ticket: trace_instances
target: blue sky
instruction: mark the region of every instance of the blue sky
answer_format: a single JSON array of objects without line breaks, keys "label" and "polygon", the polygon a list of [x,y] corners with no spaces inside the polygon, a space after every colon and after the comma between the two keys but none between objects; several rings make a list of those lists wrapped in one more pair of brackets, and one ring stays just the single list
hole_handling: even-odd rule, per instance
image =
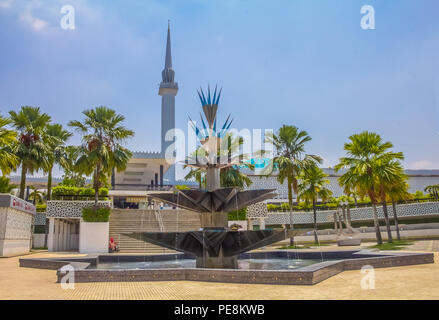
[{"label": "blue sky", "polygon": [[[324,157],[326,166],[333,166],[343,154],[343,145],[349,135],[365,130],[377,131],[385,139],[393,142],[397,151],[404,151],[406,168],[439,168],[439,62],[439,2],[435,0],[275,0],[271,1],[245,0],[133,1],[84,0],[52,1],[0,0],[0,112],[4,114],[23,105],[39,106],[57,122],[65,125],[70,119],[81,119],[81,110],[100,105],[106,105],[126,115],[127,125],[137,134],[127,145],[134,150],[160,150],[160,99],[158,89],[164,62],[167,21],[171,19],[173,64],[180,90],[176,102],[178,127],[186,131],[188,114],[195,117],[200,109],[196,94],[197,86],[218,83],[223,87],[220,117],[232,112],[237,128],[278,128],[283,124],[294,124],[313,136],[307,151]],[[64,30],[60,27],[61,7],[65,4],[74,5],[76,12],[76,30]],[[364,31],[360,28],[361,8],[365,4],[373,5],[376,12],[376,29]],[[75,136],[70,143],[78,143],[80,138]]]}]

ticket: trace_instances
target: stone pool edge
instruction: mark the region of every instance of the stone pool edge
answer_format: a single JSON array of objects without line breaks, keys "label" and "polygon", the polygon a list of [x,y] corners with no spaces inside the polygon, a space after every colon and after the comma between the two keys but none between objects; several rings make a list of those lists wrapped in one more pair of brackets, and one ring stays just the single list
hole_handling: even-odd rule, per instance
[{"label": "stone pool edge", "polygon": [[[375,268],[381,268],[403,266],[434,263],[434,253],[382,252],[365,250],[349,251],[310,252],[290,253],[293,257],[297,255],[301,258],[312,259],[324,255],[326,259],[338,259],[340,260],[327,261],[293,270],[252,270],[208,269],[185,268],[125,270],[86,269],[90,266],[94,266],[100,262],[117,261],[140,261],[146,257],[142,255],[93,255],[77,258],[43,258],[39,259],[25,258],[20,259],[20,267],[35,268],[57,270],[57,282],[61,282],[68,272],[61,270],[62,267],[70,264],[75,272],[74,277],[76,283],[95,282],[129,282],[152,281],[198,281],[232,283],[269,284],[298,285],[314,285],[344,271],[351,270],[360,270],[364,265],[369,265]],[[278,251],[246,253],[240,258],[254,258],[270,256],[272,258],[287,257],[289,253]],[[173,258],[181,259],[192,258],[184,254],[146,255],[150,261],[158,261]]]}]

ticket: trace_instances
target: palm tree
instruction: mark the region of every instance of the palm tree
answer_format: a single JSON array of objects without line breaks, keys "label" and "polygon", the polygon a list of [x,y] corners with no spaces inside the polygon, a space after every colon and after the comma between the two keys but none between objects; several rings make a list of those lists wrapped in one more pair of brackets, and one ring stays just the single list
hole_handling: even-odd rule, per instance
[{"label": "palm tree", "polygon": [[32,191],[29,196],[29,200],[32,199],[33,199],[33,204],[35,204],[35,205],[43,202],[44,194],[36,188],[34,186],[30,186],[30,188]]},{"label": "palm tree", "polygon": [[11,111],[9,113],[13,124],[18,133],[18,139],[15,154],[19,157],[21,168],[21,177],[19,197],[24,199],[24,195],[26,183],[26,175],[31,174],[43,168],[47,167],[47,155],[50,151],[45,135],[45,130],[51,119],[50,116],[45,113],[41,113],[39,107],[23,106],[19,112]]},{"label": "palm tree", "polygon": [[8,174],[15,169],[19,162],[18,158],[14,152],[14,147],[16,144],[16,132],[7,128],[7,127],[11,122],[11,120],[4,117],[0,116],[0,169],[3,174]]},{"label": "palm tree", "polygon": [[[301,130],[294,126],[288,125],[284,125],[279,129],[277,134],[271,134],[266,137],[267,142],[273,144],[275,151],[275,155],[271,162],[271,166],[267,166],[266,174],[270,175],[276,167],[278,170],[278,180],[282,185],[286,179],[287,181],[289,206],[290,210],[290,228],[293,229],[294,222],[293,219],[293,191],[298,195],[298,178],[305,166],[322,163],[322,158],[318,156],[305,153],[305,144],[312,139],[306,131]],[[293,243],[293,239],[289,240]]]},{"label": "palm tree", "polygon": [[[350,207],[349,203],[351,199],[350,200],[350,196],[344,195],[337,198],[337,204],[341,206],[342,211],[343,219],[345,225],[349,231],[353,232],[351,221]],[[344,190],[346,194],[347,192],[346,187]]]},{"label": "palm tree", "polygon": [[377,210],[378,197],[380,192],[378,183],[378,179],[376,171],[378,166],[382,163],[384,163],[390,159],[400,159],[403,157],[402,153],[396,153],[389,151],[394,145],[389,142],[382,142],[382,138],[378,134],[365,131],[359,134],[355,134],[349,137],[350,142],[344,144],[344,149],[347,153],[347,157],[342,157],[339,164],[334,168],[337,172],[342,169],[346,169],[346,171],[339,179],[339,183],[342,185],[356,186],[363,193],[368,195],[371,200],[373,211],[373,216],[376,233],[377,243],[382,245],[382,239],[379,224]]},{"label": "palm tree", "polygon": [[390,188],[396,184],[400,183],[401,178],[400,174],[403,170],[402,166],[399,161],[394,159],[402,159],[402,153],[394,157],[388,157],[383,161],[379,161],[375,171],[377,176],[378,181],[377,182],[382,205],[383,209],[383,213],[385,220],[388,237],[388,242],[391,243],[393,242],[388,212],[387,203],[387,193]]},{"label": "palm tree", "polygon": [[[190,170],[186,175],[184,178],[186,181],[189,180],[193,179],[198,183],[199,187],[199,189],[203,189],[205,188],[205,184],[204,171],[200,169],[190,168]],[[185,169],[188,166],[184,166]]]},{"label": "palm tree", "polygon": [[245,174],[241,172],[238,166],[235,166],[231,167],[225,168],[221,170],[220,175],[221,186],[224,187],[234,187],[243,188],[248,187],[252,184],[252,180]]},{"label": "palm tree", "polygon": [[332,196],[332,192],[325,186],[330,183],[329,180],[325,179],[328,175],[324,173],[325,172],[316,165],[312,165],[304,169],[300,178],[300,183],[298,186],[298,193],[300,198],[305,200],[307,203],[312,202],[313,210],[314,227],[314,231],[315,243],[318,244],[317,227],[317,221],[316,204],[318,199],[321,199],[322,201],[326,201]]},{"label": "palm tree", "polygon": [[398,220],[397,211],[396,205],[397,201],[407,200],[412,198],[412,195],[408,192],[409,186],[407,182],[408,176],[402,171],[400,174],[400,180],[394,184],[387,190],[387,194],[390,199],[392,203],[393,214],[394,216],[394,222],[396,230],[398,240],[401,240]]},{"label": "palm tree", "polygon": [[65,151],[65,144],[68,139],[73,135],[65,129],[59,124],[49,124],[46,129],[46,135],[48,139],[49,148],[51,152],[48,155],[47,168],[46,166],[45,170],[48,174],[47,191],[47,200],[51,200],[52,174],[53,168],[56,163],[62,166],[65,165],[65,157],[64,159]]},{"label": "palm tree", "polygon": [[234,137],[232,133],[226,133],[224,137],[221,141],[219,147],[218,156],[222,157],[226,156],[232,160],[234,154],[237,158],[236,160],[237,164],[229,167],[222,168],[220,171],[220,183],[221,187],[235,187],[242,188],[249,187],[252,183],[251,179],[247,177],[247,175],[241,172],[239,168],[247,168],[253,171],[254,167],[250,162],[244,161],[249,159],[249,155],[244,153],[240,152],[240,148],[244,143],[244,137]]},{"label": "palm tree", "polygon": [[75,164],[75,167],[79,173],[93,176],[93,187],[95,191],[95,206],[98,205],[99,190],[104,180],[109,178],[114,168],[120,171],[124,170],[128,162],[132,155],[130,151],[121,145],[129,138],[134,136],[134,132],[124,127],[122,123],[125,119],[124,115],[119,115],[115,111],[104,106],[100,106],[93,109],[83,111],[85,118],[84,122],[76,121],[70,121],[69,126],[73,127],[82,134],[82,144],[78,150],[78,159]]},{"label": "palm tree", "polygon": [[437,185],[433,185],[427,186],[424,190],[424,191],[429,193],[430,195],[436,199],[438,199],[439,197],[439,184]]},{"label": "palm tree", "polygon": [[[217,153],[219,157],[223,157],[228,156],[237,155],[237,164],[232,166],[226,167],[220,169],[220,181],[221,187],[235,187],[242,188],[249,187],[252,183],[251,179],[245,174],[240,171],[240,166],[251,170],[255,169],[253,164],[243,161],[248,159],[248,155],[239,153],[240,146],[244,143],[244,139],[241,137],[235,137],[230,133],[226,133],[224,137],[221,141]],[[194,179],[198,182],[200,189],[205,187],[205,168],[191,168],[189,172],[185,177],[185,180]],[[207,155],[207,151],[203,147],[199,147],[192,155],[192,157],[204,157]],[[187,164],[185,168],[189,167]]]},{"label": "palm tree", "polygon": [[79,147],[75,146],[67,146],[63,148],[63,153],[62,157],[63,161],[60,163],[64,171],[63,179],[62,184],[67,186],[76,187],[85,187],[86,183],[86,178],[80,173],[76,171],[75,165],[78,159],[79,153]]}]

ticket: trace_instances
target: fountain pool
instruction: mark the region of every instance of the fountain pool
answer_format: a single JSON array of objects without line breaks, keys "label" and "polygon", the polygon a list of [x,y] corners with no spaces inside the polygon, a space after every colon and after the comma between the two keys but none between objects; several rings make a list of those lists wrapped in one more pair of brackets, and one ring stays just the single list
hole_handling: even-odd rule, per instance
[{"label": "fountain pool", "polygon": [[[118,270],[126,270],[163,269],[186,268],[196,268],[196,259],[175,259],[173,260],[137,262],[109,262],[99,263],[95,266],[88,267],[89,269]],[[322,262],[322,260],[312,259],[291,259],[273,258],[271,259],[246,259],[238,260],[238,269],[247,270],[290,270],[308,266]]]},{"label": "fountain pool", "polygon": [[196,257],[186,254],[136,255],[118,254],[91,255],[83,257],[35,258],[20,258],[20,266],[24,267],[57,270],[57,278],[60,283],[68,273],[73,272],[74,282],[125,282],[148,281],[198,281],[238,283],[298,285],[312,285],[320,282],[346,270],[360,270],[365,266],[371,266],[375,268],[381,268],[433,263],[435,256],[431,253],[403,252],[384,252],[365,250],[345,250],[313,252],[305,251],[288,252],[284,251],[268,251],[248,252],[238,255],[238,268],[233,269],[203,268],[196,268]]}]

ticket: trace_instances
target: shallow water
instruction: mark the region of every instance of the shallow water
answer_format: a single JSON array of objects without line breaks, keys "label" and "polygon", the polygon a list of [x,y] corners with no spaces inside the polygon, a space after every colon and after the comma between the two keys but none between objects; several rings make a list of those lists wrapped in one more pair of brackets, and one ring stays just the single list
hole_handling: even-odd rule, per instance
[{"label": "shallow water", "polygon": [[[289,270],[303,267],[322,262],[321,260],[309,259],[242,259],[238,261],[238,268],[246,270]],[[143,262],[125,262],[99,263],[96,269],[129,269],[133,270],[150,269],[182,268],[196,268],[196,263],[194,259],[180,259],[178,260],[173,260],[150,262],[147,261]]]}]

